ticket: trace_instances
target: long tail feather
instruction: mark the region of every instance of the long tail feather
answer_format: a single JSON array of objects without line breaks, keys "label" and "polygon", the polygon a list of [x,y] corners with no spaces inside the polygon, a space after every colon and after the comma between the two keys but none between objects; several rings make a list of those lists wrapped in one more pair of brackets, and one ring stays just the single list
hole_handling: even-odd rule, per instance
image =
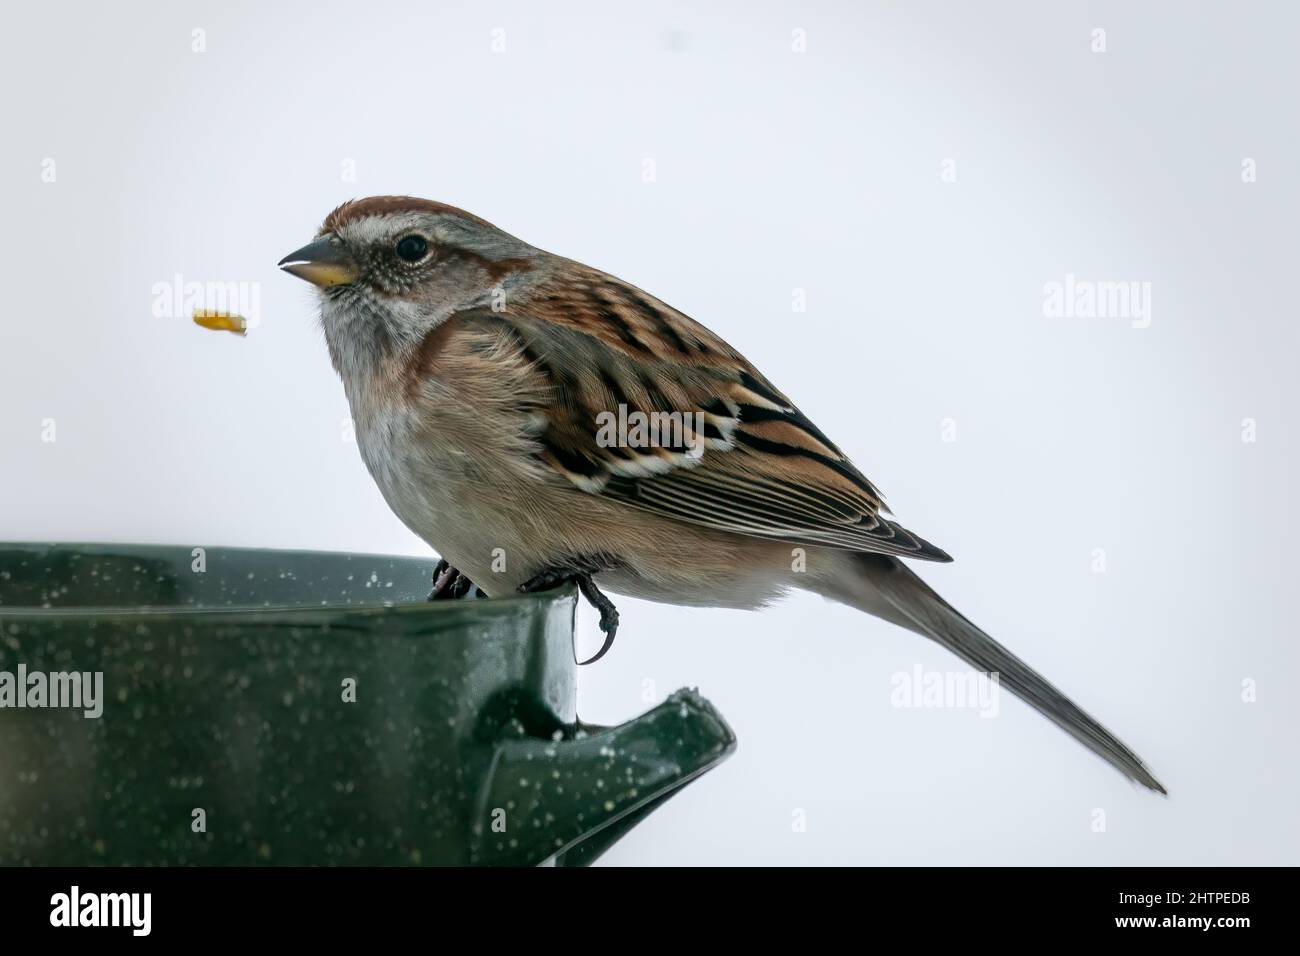
[{"label": "long tail feather", "polygon": [[901,625],[938,642],[981,671],[1000,674],[999,682],[1130,778],[1162,795],[1167,792],[1136,754],[1053,685],[954,609],[897,558],[880,555],[853,555],[855,572],[865,578],[869,593],[850,596],[838,589],[830,595]]}]

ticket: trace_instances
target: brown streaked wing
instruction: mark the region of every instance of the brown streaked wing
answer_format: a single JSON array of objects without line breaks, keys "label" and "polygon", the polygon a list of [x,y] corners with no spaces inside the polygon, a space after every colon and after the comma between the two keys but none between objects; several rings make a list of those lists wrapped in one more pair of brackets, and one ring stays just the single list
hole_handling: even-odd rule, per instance
[{"label": "brown streaked wing", "polygon": [[[556,472],[582,490],[689,523],[772,540],[947,561],[949,555],[887,518],[882,495],[831,441],[742,356],[708,329],[649,295],[591,269],[561,284],[553,282],[494,318],[549,385],[553,399],[542,411],[546,419],[538,437],[542,457]],[[687,435],[703,443],[703,453],[693,458],[684,447],[635,448],[602,446],[597,440],[599,414],[618,411],[620,404],[630,412],[699,412],[703,426]]]}]

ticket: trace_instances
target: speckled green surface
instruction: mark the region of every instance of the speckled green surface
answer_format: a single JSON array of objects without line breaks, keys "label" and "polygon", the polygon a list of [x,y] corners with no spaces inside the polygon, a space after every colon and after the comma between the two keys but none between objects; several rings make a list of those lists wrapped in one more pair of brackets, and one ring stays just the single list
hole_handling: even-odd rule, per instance
[{"label": "speckled green surface", "polygon": [[[0,708],[0,865],[27,864],[512,864],[587,863],[665,797],[730,754],[735,737],[709,704],[692,692],[680,691],[651,712],[616,729],[582,727],[576,718],[572,591],[501,600],[425,603],[432,561],[378,556],[208,548],[201,563],[190,548],[140,546],[0,544],[0,672],[103,672],[103,714],[95,720],[71,709]],[[355,702],[343,699],[347,680],[355,681]],[[203,811],[206,831],[195,832],[196,809]]]}]

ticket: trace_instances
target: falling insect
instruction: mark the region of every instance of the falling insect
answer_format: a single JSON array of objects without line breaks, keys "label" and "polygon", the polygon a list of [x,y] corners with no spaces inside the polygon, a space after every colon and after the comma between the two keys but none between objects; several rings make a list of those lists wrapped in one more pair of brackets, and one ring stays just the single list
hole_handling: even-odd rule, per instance
[{"label": "falling insect", "polygon": [[246,335],[248,324],[246,319],[240,315],[224,311],[201,309],[196,308],[193,313],[193,321],[198,325],[207,329],[218,331],[226,331],[242,336]]}]

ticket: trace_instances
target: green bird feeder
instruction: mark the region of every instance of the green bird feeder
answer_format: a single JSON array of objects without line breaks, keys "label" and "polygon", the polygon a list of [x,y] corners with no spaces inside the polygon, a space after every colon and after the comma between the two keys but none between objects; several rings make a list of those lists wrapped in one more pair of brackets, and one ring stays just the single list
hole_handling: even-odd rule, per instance
[{"label": "green bird feeder", "polygon": [[620,727],[589,727],[576,718],[573,589],[504,599],[426,603],[433,563],[411,558],[335,553],[126,545],[0,544],[0,865],[580,865],[589,863],[665,799],[732,753],[736,737],[710,703],[687,689]]}]

